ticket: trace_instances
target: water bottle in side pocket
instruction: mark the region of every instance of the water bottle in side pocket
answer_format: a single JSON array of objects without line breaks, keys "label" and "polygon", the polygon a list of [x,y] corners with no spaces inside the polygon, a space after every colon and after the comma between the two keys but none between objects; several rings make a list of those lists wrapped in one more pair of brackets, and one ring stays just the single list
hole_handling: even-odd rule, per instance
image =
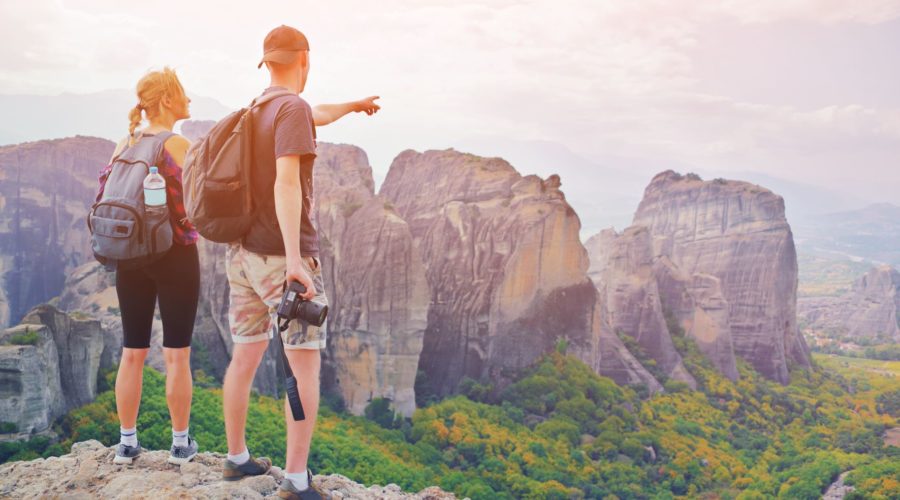
[{"label": "water bottle in side pocket", "polygon": [[166,184],[164,179],[158,172],[158,166],[150,166],[149,173],[145,178],[143,183],[144,195],[144,200],[145,210],[149,213],[157,213],[166,211]]}]

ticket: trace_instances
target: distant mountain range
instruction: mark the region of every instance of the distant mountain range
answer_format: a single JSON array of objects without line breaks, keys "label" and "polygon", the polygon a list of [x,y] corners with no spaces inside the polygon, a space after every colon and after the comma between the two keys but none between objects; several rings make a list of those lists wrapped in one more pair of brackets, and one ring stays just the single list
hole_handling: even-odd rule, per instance
[{"label": "distant mountain range", "polygon": [[802,220],[796,224],[792,224],[798,247],[801,252],[859,261],[865,260],[875,264],[886,263],[900,268],[900,206],[889,203],[876,203],[857,210],[837,212]]},{"label": "distant mountain range", "polygon": [[739,179],[763,186],[784,198],[787,220],[793,226],[817,221],[825,212],[854,209],[866,205],[864,200],[850,193],[837,192],[809,183],[795,181],[754,171],[730,171],[702,168],[674,161],[657,162],[611,155],[587,158],[573,151],[561,143],[543,140],[519,140],[496,136],[469,136],[453,143],[453,148],[482,156],[498,156],[508,160],[524,173],[544,176],[559,174],[566,198],[579,215],[582,226],[581,235],[583,241],[604,228],[614,227],[619,230],[630,226],[648,178],[667,168],[696,173],[708,181],[716,178]]},{"label": "distant mountain range", "polygon": [[[0,95],[0,107],[3,111],[0,117],[0,145],[10,145],[24,142],[83,135],[101,137],[115,140],[125,135],[128,127],[128,112],[137,102],[134,90],[119,89],[86,94],[76,94],[66,93],[54,96],[22,95]],[[190,95],[192,119],[219,119],[232,110],[228,107],[212,98]]]},{"label": "distant mountain range", "polygon": [[[796,236],[799,253],[861,259],[900,266],[899,206],[884,203],[859,209],[865,202],[852,194],[836,192],[807,183],[793,181],[757,172],[728,172],[696,168],[668,161],[661,164],[644,160],[611,156],[586,158],[558,142],[538,140],[522,140],[493,136],[471,136],[454,142],[455,149],[487,157],[504,157],[525,174],[536,174],[545,178],[552,174],[560,175],[561,191],[580,217],[582,242],[606,227],[621,229],[630,225],[648,177],[665,168],[676,168],[683,171],[695,171],[706,179],[720,177],[745,180],[765,186],[784,198],[787,218]],[[127,113],[136,101],[133,90],[119,89],[86,94],[67,93],[55,96],[19,95],[0,95],[0,145],[83,135],[101,137],[116,140],[127,132]],[[213,98],[192,95],[192,120],[217,120],[232,110]],[[825,211],[843,211],[829,215]]]}]

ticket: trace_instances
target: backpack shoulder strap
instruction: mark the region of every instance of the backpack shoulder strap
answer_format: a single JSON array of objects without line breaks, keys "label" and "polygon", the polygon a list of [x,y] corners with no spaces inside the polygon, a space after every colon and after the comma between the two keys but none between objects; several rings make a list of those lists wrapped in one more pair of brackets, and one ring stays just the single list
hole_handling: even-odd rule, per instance
[{"label": "backpack shoulder strap", "polygon": [[250,104],[249,108],[254,108],[259,106],[274,99],[279,97],[293,95],[297,95],[287,90],[278,90],[267,94],[259,96],[253,100]]},{"label": "backpack shoulder strap", "polygon": [[165,148],[165,144],[167,140],[176,134],[170,131],[163,131],[151,136],[143,136],[142,139],[152,139],[157,141],[157,145],[155,149],[156,152],[154,158],[155,158],[154,162],[158,163],[162,156]]},{"label": "backpack shoulder strap", "polygon": [[168,139],[176,134],[170,131],[162,131],[164,132],[160,132],[155,135],[156,139],[160,142],[160,147],[164,147],[165,144]]}]

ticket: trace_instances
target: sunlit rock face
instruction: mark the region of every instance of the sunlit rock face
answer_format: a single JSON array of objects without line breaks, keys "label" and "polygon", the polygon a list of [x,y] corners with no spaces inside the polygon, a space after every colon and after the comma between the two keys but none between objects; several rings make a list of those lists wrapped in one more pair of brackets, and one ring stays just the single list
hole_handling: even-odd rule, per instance
[{"label": "sunlit rock face", "polygon": [[17,324],[32,307],[59,295],[62,291],[66,277],[74,268],[92,258],[86,221],[87,214],[97,190],[97,179],[100,171],[108,162],[115,146],[110,140],[78,136],[71,138],[39,141],[0,147],[0,327]]},{"label": "sunlit rock face", "polygon": [[796,319],[797,261],[792,233],[785,216],[783,199],[766,189],[746,182],[721,180],[705,181],[694,175],[682,176],[670,170],[656,175],[647,188],[634,218],[634,224],[647,227],[653,239],[654,254],[667,256],[674,265],[688,275],[703,273],[717,278],[727,307],[734,353],[746,359],[765,376],[783,383],[788,382],[788,363],[792,361],[802,366],[810,365],[808,348],[799,332]]},{"label": "sunlit rock face", "polygon": [[506,161],[496,158],[484,158],[451,150],[423,152],[405,151],[394,160],[380,191],[409,226],[416,247],[420,252],[425,266],[430,295],[427,325],[419,368],[439,396],[453,393],[464,376],[503,385],[516,370],[528,365],[565,337],[572,351],[596,369],[600,361],[599,339],[603,318],[597,313],[597,292],[586,275],[589,258],[578,237],[581,222],[565,200],[556,174],[545,179],[532,175],[522,176]]}]

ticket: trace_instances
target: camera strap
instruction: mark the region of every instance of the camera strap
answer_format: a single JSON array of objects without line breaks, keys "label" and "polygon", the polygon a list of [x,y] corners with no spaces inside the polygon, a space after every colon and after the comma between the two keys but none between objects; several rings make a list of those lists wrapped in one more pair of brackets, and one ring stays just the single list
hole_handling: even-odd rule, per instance
[{"label": "camera strap", "polygon": [[281,334],[280,334],[282,330],[276,333],[276,335],[278,338],[281,349],[280,349],[282,360],[284,376],[288,378],[293,377],[293,373],[292,371],[286,355],[286,351]]},{"label": "camera strap", "polygon": [[[293,378],[293,373],[286,355],[286,351],[282,336],[281,334],[287,329],[290,322],[290,319],[279,317],[276,318],[277,329],[276,336],[278,337],[279,341],[283,367],[283,371],[286,378]],[[286,290],[288,284],[285,282],[282,287],[282,291]]]}]

